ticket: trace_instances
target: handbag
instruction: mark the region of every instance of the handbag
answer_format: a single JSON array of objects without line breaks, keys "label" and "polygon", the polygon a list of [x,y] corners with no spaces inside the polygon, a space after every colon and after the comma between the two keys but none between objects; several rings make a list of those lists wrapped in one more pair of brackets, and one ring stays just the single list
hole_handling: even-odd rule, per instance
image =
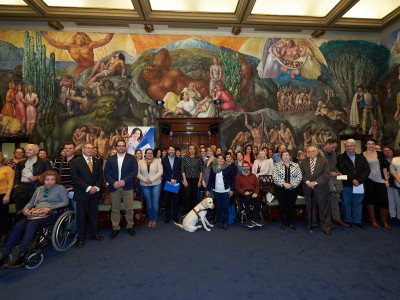
[{"label": "handbag", "polygon": [[48,217],[52,212],[52,210],[46,211],[45,212],[46,208],[32,208],[27,212],[26,216],[28,220],[32,220],[44,218]]},{"label": "handbag", "polygon": [[166,181],[164,186],[164,190],[172,193],[178,193],[179,191],[180,185],[179,183],[173,184],[172,185],[170,181]]},{"label": "handbag", "polygon": [[[51,208],[48,212],[46,208],[38,208],[32,207],[34,208],[29,209],[27,213],[26,212],[26,217],[28,220],[32,220],[45,218],[51,215],[52,211]],[[34,205],[38,204],[37,203],[37,201],[43,187],[40,187],[40,189],[37,193],[36,198],[34,202]]]}]

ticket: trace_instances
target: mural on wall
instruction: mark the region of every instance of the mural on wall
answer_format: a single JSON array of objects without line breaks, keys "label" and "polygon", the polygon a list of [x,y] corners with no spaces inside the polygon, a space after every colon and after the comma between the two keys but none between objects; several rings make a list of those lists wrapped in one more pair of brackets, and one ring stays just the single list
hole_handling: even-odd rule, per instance
[{"label": "mural on wall", "polygon": [[34,141],[55,157],[64,141],[73,140],[81,148],[83,143],[99,141],[102,146],[101,155],[106,157],[119,137],[129,139],[128,128],[156,126],[156,117],[220,117],[224,119],[220,129],[221,147],[242,150],[247,143],[274,148],[283,142],[293,152],[309,145],[322,146],[326,139],[343,134],[371,133],[382,143],[397,147],[400,140],[399,126],[394,120],[400,120],[400,84],[399,75],[400,39],[396,31],[384,44],[362,41],[294,39],[269,37],[253,38],[190,36],[110,34],[57,32],[0,32],[0,59],[1,135],[30,135]]}]

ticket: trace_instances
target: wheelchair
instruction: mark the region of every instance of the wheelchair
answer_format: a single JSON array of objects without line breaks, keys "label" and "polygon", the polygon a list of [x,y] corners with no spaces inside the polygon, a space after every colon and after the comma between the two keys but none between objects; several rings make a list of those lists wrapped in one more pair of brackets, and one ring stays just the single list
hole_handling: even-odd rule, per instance
[{"label": "wheelchair", "polygon": [[[45,224],[37,229],[34,237],[26,253],[24,267],[31,270],[35,269],[41,265],[44,259],[43,251],[46,246],[50,244],[58,251],[66,251],[74,245],[77,239],[77,233],[70,230],[75,227],[74,224],[76,221],[76,212],[68,210],[61,214],[55,223],[51,223]],[[12,258],[12,254],[16,252],[14,251],[9,256],[9,262]],[[17,243],[16,248],[19,247]]]},{"label": "wheelchair", "polygon": [[[241,196],[237,195],[234,201],[235,201],[236,209],[236,221],[241,224],[242,228],[243,227],[247,226],[248,217],[246,214],[246,208],[243,200]],[[263,216],[264,206],[265,206],[263,201],[261,201],[260,216],[257,218],[262,221],[260,225],[262,226],[264,225]],[[254,205],[250,205],[250,213],[254,213]],[[261,198],[261,195],[257,196]]]}]

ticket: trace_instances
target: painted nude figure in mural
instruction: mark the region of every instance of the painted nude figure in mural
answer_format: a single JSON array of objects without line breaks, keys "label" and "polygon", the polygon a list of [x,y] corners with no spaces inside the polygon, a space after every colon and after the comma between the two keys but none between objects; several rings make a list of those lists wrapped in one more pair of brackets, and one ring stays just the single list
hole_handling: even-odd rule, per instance
[{"label": "painted nude figure in mural", "polygon": [[15,97],[15,117],[20,121],[22,126],[22,130],[24,131],[26,126],[27,120],[25,103],[24,102],[24,96],[23,87],[22,83],[18,83],[17,86],[17,91]]},{"label": "painted nude figure in mural", "polygon": [[239,131],[236,135],[232,142],[230,149],[241,151],[243,150],[244,145],[248,144],[252,144],[252,137],[250,132],[246,131],[247,132]]},{"label": "painted nude figure in mural", "polygon": [[285,65],[282,65],[282,63],[280,68],[282,72],[287,72],[291,69],[290,74],[292,78],[295,78],[295,76],[300,74],[300,69],[295,69],[287,65],[294,62],[301,57],[305,56],[307,52],[307,44],[304,40],[302,48],[295,44],[294,40],[290,40],[285,41],[285,45],[280,48],[279,48],[275,44],[272,48],[272,52],[276,57],[285,60]]},{"label": "painted nude figure in mural", "polygon": [[221,81],[216,85],[216,90],[213,95],[213,99],[220,99],[222,103],[221,102],[221,106],[220,106],[222,110],[231,110],[235,108],[235,102],[234,102],[232,94],[227,90],[225,88]]},{"label": "painted nude figure in mural", "polygon": [[[171,68],[171,58],[168,50],[163,48],[156,53],[153,60],[153,64],[146,66],[140,75],[140,78],[143,82],[143,87],[145,87],[150,98],[156,101],[162,99],[167,103],[168,102],[165,98],[168,93],[172,93],[171,96],[175,98],[175,103],[179,102],[179,95],[192,81],[194,83],[198,92],[203,96],[208,95],[209,91],[209,84],[208,80],[194,80],[187,76],[179,68]],[[171,104],[171,108],[175,105]]]},{"label": "painted nude figure in mural", "polygon": [[327,96],[327,99],[324,103],[322,99],[318,102],[317,110],[316,108],[315,115],[325,116],[334,121],[340,121],[347,125],[348,125],[347,115],[344,112],[328,108],[328,104],[330,103],[332,94],[332,90],[326,89],[325,92]]},{"label": "painted nude figure in mural", "polygon": [[87,85],[89,85],[94,82],[102,78],[113,76],[117,70],[121,69],[121,76],[122,78],[126,78],[126,69],[125,56],[121,53],[117,53],[112,57],[111,57],[109,61],[105,64],[101,61],[98,61],[93,69],[91,74],[90,74],[89,78],[91,78]]},{"label": "painted nude figure in mural", "polygon": [[222,76],[222,67],[219,65],[218,60],[219,59],[215,58],[213,60],[213,65],[211,65],[210,70],[210,78],[209,91],[209,95],[212,95],[214,86],[221,80]]},{"label": "painted nude figure in mural", "polygon": [[212,99],[210,96],[206,96],[203,100],[197,102],[196,105],[196,112],[193,116],[193,117],[204,118],[209,118],[214,117],[216,113],[216,109]]},{"label": "painted nude figure in mural", "polygon": [[362,109],[362,133],[367,133],[369,127],[371,126],[372,122],[375,118],[375,110],[377,106],[377,104],[373,96],[374,95],[370,93],[370,89],[369,88],[365,88],[365,90],[363,98],[360,103],[360,105]]},{"label": "painted nude figure in mural", "polygon": [[349,123],[350,127],[356,128],[357,132],[358,131],[360,126],[360,122],[359,107],[364,95],[364,89],[362,85],[358,85],[357,88],[357,92],[354,94],[350,110],[350,114]]},{"label": "painted nude figure in mural", "polygon": [[52,46],[59,49],[67,50],[72,58],[78,65],[74,71],[72,76],[76,76],[80,74],[85,70],[93,66],[94,64],[94,54],[93,50],[103,46],[110,42],[113,37],[113,33],[107,34],[106,37],[97,41],[93,41],[86,33],[80,32],[75,33],[72,38],[72,42],[61,42],[54,40],[45,30],[42,34],[43,38]]},{"label": "painted nude figure in mural", "polygon": [[33,92],[33,85],[29,84],[28,88],[28,92],[25,96],[26,111],[27,119],[27,133],[28,135],[32,135],[34,127],[35,127],[36,123],[37,112],[36,108],[38,104],[39,100],[37,94]]},{"label": "painted nude figure in mural", "polygon": [[245,118],[245,127],[250,131],[251,135],[253,138],[253,145],[259,147],[262,145],[263,132],[264,126],[264,118],[262,114],[261,115],[261,121],[259,125],[257,127],[257,124],[253,121],[251,125],[251,127],[248,122],[248,117],[247,113],[244,114]]},{"label": "painted nude figure in mural", "polygon": [[6,100],[1,112],[4,116],[14,117],[15,115],[14,111],[14,107],[13,105],[15,101],[15,97],[16,93],[15,85],[14,81],[10,81],[12,82],[9,82],[9,88],[6,94],[5,100]]},{"label": "painted nude figure in mural", "polygon": [[82,91],[82,96],[78,96],[72,95],[72,91],[68,88],[66,96],[67,99],[71,101],[79,104],[79,107],[82,112],[82,113],[87,114],[90,110],[92,106],[96,101],[96,99],[93,94],[91,90],[87,88]]},{"label": "painted nude figure in mural", "polygon": [[11,116],[6,116],[2,114],[0,114],[0,135],[9,135],[7,134],[13,135],[19,133],[21,130],[22,129],[20,121],[16,118],[10,117]]},{"label": "painted nude figure in mural", "polygon": [[274,126],[270,129],[269,134],[270,142],[274,147],[275,148],[281,144],[280,137],[279,139],[280,135],[279,134],[280,128],[279,124],[274,124]]},{"label": "painted nude figure in mural", "polygon": [[72,138],[75,145],[75,151],[77,151],[81,150],[83,146],[86,142],[87,128],[86,126],[77,127],[73,134],[73,136]]},{"label": "painted nude figure in mural", "polygon": [[280,124],[279,137],[281,143],[286,145],[287,150],[293,150],[297,147],[295,143],[293,135],[290,129],[286,127],[287,126],[283,123]]},{"label": "painted nude figure in mural", "polygon": [[280,74],[280,72],[289,72],[292,79],[301,74],[304,78],[317,79],[321,73],[321,64],[327,64],[323,55],[319,49],[312,40],[296,39],[277,39],[267,38],[263,47],[261,61],[257,68],[260,78],[277,78]]},{"label": "painted nude figure in mural", "polygon": [[109,140],[105,135],[105,133],[103,129],[100,129],[98,137],[95,139],[93,144],[98,150],[98,155],[104,160],[106,160],[108,156],[109,148]]}]

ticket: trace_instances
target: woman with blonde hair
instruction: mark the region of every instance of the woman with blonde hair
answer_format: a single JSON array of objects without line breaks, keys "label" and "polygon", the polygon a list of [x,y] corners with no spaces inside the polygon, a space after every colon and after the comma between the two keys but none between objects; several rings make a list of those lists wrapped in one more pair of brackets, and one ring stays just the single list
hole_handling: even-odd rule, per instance
[{"label": "woman with blonde hair", "polygon": [[11,167],[6,165],[6,159],[2,153],[0,153],[0,243],[3,241],[10,227],[9,207],[10,197],[13,187],[15,172]]}]

